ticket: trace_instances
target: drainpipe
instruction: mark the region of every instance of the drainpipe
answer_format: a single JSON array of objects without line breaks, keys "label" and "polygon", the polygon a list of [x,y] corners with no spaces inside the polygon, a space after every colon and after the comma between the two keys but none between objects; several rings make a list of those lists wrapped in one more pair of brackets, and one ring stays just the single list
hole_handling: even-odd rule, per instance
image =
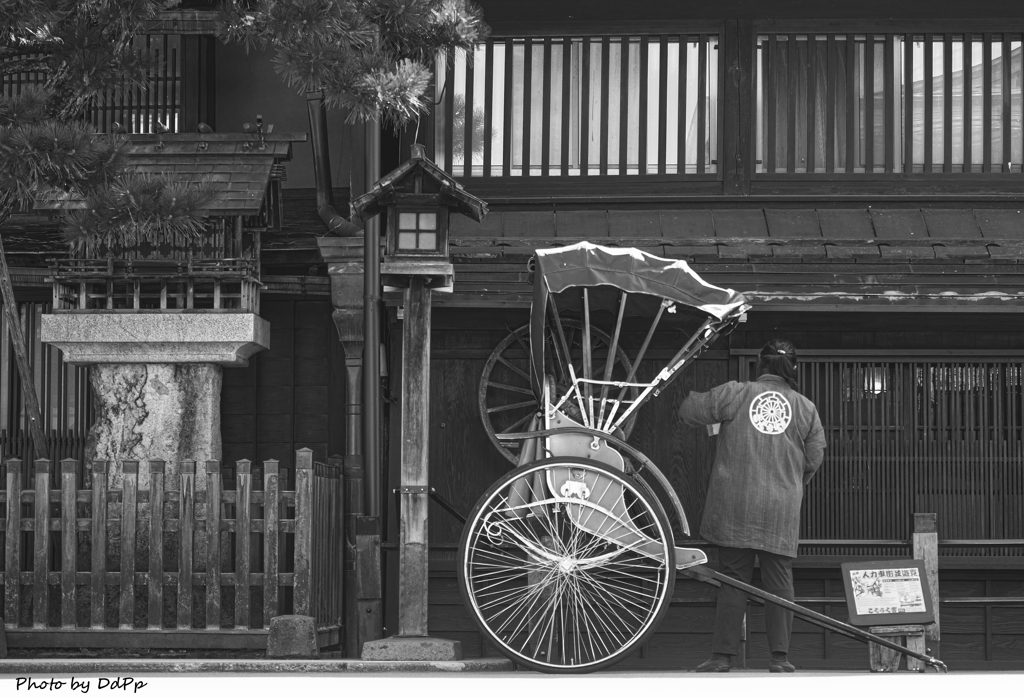
[{"label": "drainpipe", "polygon": [[310,126],[316,189],[317,211],[327,228],[327,235],[347,237],[362,235],[362,230],[343,216],[339,214],[335,207],[331,177],[326,110],[322,92],[306,92],[308,114]]}]

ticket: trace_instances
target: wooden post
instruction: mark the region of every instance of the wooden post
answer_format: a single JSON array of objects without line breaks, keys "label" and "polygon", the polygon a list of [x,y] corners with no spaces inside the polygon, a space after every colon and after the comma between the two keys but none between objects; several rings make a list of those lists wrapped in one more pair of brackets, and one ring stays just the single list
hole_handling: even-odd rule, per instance
[{"label": "wooden post", "polygon": [[250,555],[251,539],[250,521],[251,517],[251,460],[243,459],[236,462],[236,493],[235,538],[236,557],[235,570],[235,628],[249,628],[250,622],[251,593],[249,576],[251,559]]},{"label": "wooden post", "polygon": [[279,586],[279,461],[271,459],[264,462],[264,591],[264,625],[269,627],[270,619],[278,614]]},{"label": "wooden post", "polygon": [[179,527],[180,533],[178,587],[177,594],[177,628],[182,629],[192,629],[193,599],[193,544],[195,489],[195,460],[184,460],[179,463],[180,488],[179,511]]},{"label": "wooden post", "polygon": [[398,636],[428,636],[428,512],[429,492],[428,469],[429,437],[429,373],[431,292],[423,277],[413,276],[404,292],[405,316],[403,329],[402,434],[400,492],[401,499],[399,561],[399,619]]},{"label": "wooden post", "polygon": [[295,615],[312,615],[311,570],[312,548],[312,523],[313,491],[312,487],[313,471],[312,450],[305,448],[296,451],[295,494],[295,548],[293,605]]},{"label": "wooden post", "polygon": [[92,517],[90,530],[91,544],[91,599],[90,626],[94,629],[102,629],[105,625],[106,599],[107,537],[107,461],[98,460],[92,462]]},{"label": "wooden post", "polygon": [[77,523],[76,507],[77,487],[76,483],[77,461],[73,459],[63,459],[61,463],[61,536],[62,558],[61,581],[61,627],[72,629],[76,627],[76,589]]},{"label": "wooden post", "polygon": [[50,461],[46,459],[36,459],[35,464],[34,533],[33,600],[33,627],[42,629],[47,626],[49,602],[48,582],[49,578],[49,483]]},{"label": "wooden post", "polygon": [[934,624],[926,626],[925,637],[930,642],[935,642],[933,649],[936,658],[940,658],[939,650],[940,634],[940,604],[938,570],[938,548],[937,513],[914,513],[914,529],[912,538],[913,558],[923,560],[925,564],[926,577],[933,603],[934,617]]},{"label": "wooden post", "polygon": [[162,629],[163,591],[163,516],[164,494],[165,462],[161,460],[149,460],[151,477],[150,486],[149,561],[147,582],[148,598],[148,629]]},{"label": "wooden post", "polygon": [[221,582],[220,535],[222,475],[219,460],[208,460],[206,464],[207,480],[206,528],[207,542],[206,581],[206,629],[219,629],[221,625]]},{"label": "wooden post", "polygon": [[21,459],[12,458],[6,462],[6,517],[5,594],[4,600],[5,608],[5,627],[17,629],[20,610],[21,562],[21,534],[15,531],[21,531]]},{"label": "wooden post", "polygon": [[123,482],[123,492],[121,518],[120,593],[120,613],[119,628],[129,630],[134,628],[135,591],[135,550],[138,468],[139,462],[127,460],[122,462]]}]

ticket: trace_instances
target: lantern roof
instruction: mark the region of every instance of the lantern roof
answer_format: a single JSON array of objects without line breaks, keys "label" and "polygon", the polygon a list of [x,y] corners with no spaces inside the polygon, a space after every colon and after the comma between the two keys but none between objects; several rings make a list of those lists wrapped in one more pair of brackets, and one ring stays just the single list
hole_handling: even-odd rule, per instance
[{"label": "lantern roof", "polygon": [[425,203],[424,195],[436,197],[438,202],[450,207],[478,223],[488,211],[487,203],[469,193],[451,176],[426,157],[424,146],[416,143],[412,147],[412,157],[376,182],[370,191],[354,199],[351,204],[353,214],[365,221],[380,213],[389,205],[400,202],[402,197],[420,203]]}]

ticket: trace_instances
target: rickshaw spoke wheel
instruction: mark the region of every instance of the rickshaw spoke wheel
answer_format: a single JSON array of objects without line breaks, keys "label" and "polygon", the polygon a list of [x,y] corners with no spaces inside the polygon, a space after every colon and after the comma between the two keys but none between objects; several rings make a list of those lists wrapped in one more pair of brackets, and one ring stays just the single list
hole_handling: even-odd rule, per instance
[{"label": "rickshaw spoke wheel", "polygon": [[[541,410],[533,392],[530,375],[531,367],[529,359],[530,329],[528,324],[513,331],[498,344],[485,363],[478,387],[478,403],[481,420],[490,441],[506,459],[513,463],[517,462],[521,445],[520,441],[500,441],[496,434],[519,433],[528,429],[530,419]],[[573,369],[582,376],[582,323],[573,319],[563,319],[562,324],[566,331],[566,340],[570,347]],[[611,340],[608,334],[591,326],[591,342],[594,348],[592,372],[596,375],[602,374]],[[625,379],[633,365],[621,345],[617,348],[613,375],[614,379]],[[568,379],[559,373],[568,370],[561,365],[553,344],[555,340],[552,328],[548,327],[548,353],[555,362],[554,368],[558,379]],[[627,439],[634,428],[636,417],[635,413],[622,426]],[[635,399],[640,391],[634,387],[627,390],[626,399]],[[609,396],[618,396],[616,388]],[[618,412],[625,411],[625,404]]]},{"label": "rickshaw spoke wheel", "polygon": [[[464,600],[480,629],[507,657],[522,665],[546,672],[588,672],[610,666],[638,648],[655,630],[671,600],[675,579],[674,543],[668,521],[659,503],[621,471],[587,459],[559,457],[526,464],[502,478],[479,500],[464,529],[459,551],[459,581]],[[587,484],[586,495],[566,497],[551,490],[551,483],[566,473]]]}]

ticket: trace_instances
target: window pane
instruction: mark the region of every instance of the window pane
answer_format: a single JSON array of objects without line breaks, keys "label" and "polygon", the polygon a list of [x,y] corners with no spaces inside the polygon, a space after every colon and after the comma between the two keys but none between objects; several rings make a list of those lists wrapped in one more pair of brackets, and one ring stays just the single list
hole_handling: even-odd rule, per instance
[{"label": "window pane", "polygon": [[403,212],[399,214],[399,229],[404,230],[415,230],[417,227],[417,213],[407,213]]},{"label": "window pane", "polygon": [[419,230],[436,230],[437,224],[437,213],[419,213]]},{"label": "window pane", "polygon": [[398,245],[399,249],[416,249],[417,243],[417,234],[414,232],[400,232],[398,236]]},{"label": "window pane", "polygon": [[422,250],[436,250],[437,246],[436,233],[419,233],[419,244],[418,248]]}]

